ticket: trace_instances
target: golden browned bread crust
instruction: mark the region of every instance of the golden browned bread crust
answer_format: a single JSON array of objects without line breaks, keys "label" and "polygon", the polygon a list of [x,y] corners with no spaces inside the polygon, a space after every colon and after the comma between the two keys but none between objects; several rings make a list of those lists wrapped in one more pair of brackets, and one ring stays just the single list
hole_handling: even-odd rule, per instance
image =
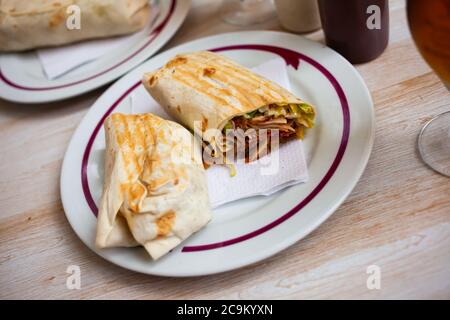
[{"label": "golden browned bread crust", "polygon": [[252,71],[219,54],[205,51],[177,55],[159,70],[145,74],[143,80],[144,85],[152,96],[172,115],[189,128],[203,131],[211,128],[221,130],[229,119],[271,104],[302,104],[302,100],[277,84],[256,74]]}]

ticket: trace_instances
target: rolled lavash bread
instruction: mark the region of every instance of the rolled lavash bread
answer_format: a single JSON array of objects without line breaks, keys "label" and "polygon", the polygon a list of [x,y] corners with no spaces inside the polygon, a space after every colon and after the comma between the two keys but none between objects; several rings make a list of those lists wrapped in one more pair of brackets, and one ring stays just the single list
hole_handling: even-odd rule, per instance
[{"label": "rolled lavash bread", "polygon": [[[299,130],[298,138],[303,138],[304,129],[313,127],[315,112],[313,107],[284,88],[223,56],[209,51],[201,51],[177,55],[160,69],[145,74],[143,78],[143,84],[154,99],[170,114],[187,127],[197,132],[203,132],[209,129],[217,129],[222,131],[231,119],[243,116],[250,119],[255,116],[269,114],[268,118],[281,117],[286,116],[286,110],[295,109],[298,115],[294,130]],[[208,142],[214,144],[213,137]],[[266,124],[260,127],[269,127]]]},{"label": "rolled lavash bread", "polygon": [[[132,33],[142,29],[148,21],[150,16],[150,8],[148,0],[0,0],[0,51],[20,51],[42,47],[63,45],[83,40],[121,35]],[[79,8],[80,18],[80,29],[69,29],[66,23],[69,17],[77,13],[70,10],[74,4]]]},{"label": "rolled lavash bread", "polygon": [[105,156],[105,176],[103,193],[99,208],[97,227],[96,244],[97,248],[143,246],[153,259],[157,259],[166,254],[195,232],[205,226],[211,218],[205,172],[201,161],[200,146],[195,144],[193,136],[182,126],[174,122],[163,119],[152,114],[130,115],[114,113],[105,120],[106,147]]}]

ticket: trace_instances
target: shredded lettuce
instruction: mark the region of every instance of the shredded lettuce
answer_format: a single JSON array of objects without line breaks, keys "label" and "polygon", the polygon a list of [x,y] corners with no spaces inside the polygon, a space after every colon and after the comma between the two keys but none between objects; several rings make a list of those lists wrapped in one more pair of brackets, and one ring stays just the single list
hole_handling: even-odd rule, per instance
[{"label": "shredded lettuce", "polygon": [[289,104],[289,109],[290,113],[296,117],[300,116],[299,115],[299,106],[295,104]]},{"label": "shredded lettuce", "polygon": [[236,176],[236,168],[234,164],[227,164],[228,167],[230,171],[230,177],[232,177]]},{"label": "shredded lettuce", "polygon": [[226,130],[233,129],[233,126],[231,121],[228,121],[226,125],[224,126],[223,130]]},{"label": "shredded lettuce", "polygon": [[246,114],[244,114],[244,117],[248,119],[250,119],[254,117],[255,117],[255,116],[259,111],[257,110],[255,110]]},{"label": "shredded lettuce", "polygon": [[284,116],[287,114],[286,110],[287,109],[283,106],[277,105],[279,106],[272,107],[267,110],[265,114],[265,115],[278,117],[279,116]]},{"label": "shredded lettuce", "polygon": [[[296,119],[296,122],[309,128],[314,126],[314,121],[315,113],[313,107],[306,103],[296,104],[281,103],[274,105],[265,106],[251,112],[249,112],[243,115],[244,118],[249,119],[264,115],[267,116],[272,116],[276,117],[285,116],[291,119]],[[231,129],[233,128],[232,121],[230,121],[225,125],[224,130]]]},{"label": "shredded lettuce", "polygon": [[301,116],[300,118],[304,120],[306,123],[306,127],[310,128],[314,126],[315,113],[313,107],[307,104],[303,103],[301,104],[299,104],[298,107],[300,110]]}]

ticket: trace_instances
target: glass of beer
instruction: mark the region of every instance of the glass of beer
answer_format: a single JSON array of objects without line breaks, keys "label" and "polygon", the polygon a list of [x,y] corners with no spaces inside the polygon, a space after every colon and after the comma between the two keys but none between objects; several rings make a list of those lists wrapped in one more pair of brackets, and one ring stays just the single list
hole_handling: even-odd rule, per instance
[{"label": "glass of beer", "polygon": [[[450,91],[450,0],[407,0],[407,7],[408,21],[413,38],[419,51],[423,57],[440,78]],[[419,152],[424,162],[436,171],[446,176],[450,177],[450,110],[431,119],[422,129],[419,135],[418,142],[418,146]]]}]

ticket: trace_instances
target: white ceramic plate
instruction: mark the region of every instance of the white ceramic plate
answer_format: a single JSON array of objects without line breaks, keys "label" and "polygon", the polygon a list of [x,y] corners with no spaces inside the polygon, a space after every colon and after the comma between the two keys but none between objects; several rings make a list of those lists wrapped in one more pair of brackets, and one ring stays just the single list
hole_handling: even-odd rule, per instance
[{"label": "white ceramic plate", "polygon": [[[110,87],[94,104],[74,134],[64,159],[61,180],[61,195],[67,217],[74,230],[86,245],[102,257],[125,268],[144,273],[168,276],[192,276],[216,273],[242,267],[266,258],[288,247],[315,229],[336,210],[355,186],[368,161],[374,137],[374,121],[373,104],[369,93],[362,79],[352,65],[334,51],[320,44],[292,34],[257,31],[225,34],[197,40],[172,49],[152,58]],[[237,201],[214,210],[212,222],[160,260],[153,262],[142,248],[126,249],[122,248],[99,250],[94,247],[96,220],[95,215],[102,190],[103,172],[104,135],[102,124],[107,115],[113,112],[131,112],[129,94],[141,85],[140,80],[144,72],[159,68],[177,53],[214,49],[248,67],[253,67],[278,55],[284,58],[288,66],[288,72],[294,93],[315,105],[317,109],[317,126],[308,132],[305,143],[310,179],[307,183],[288,188],[268,197],[257,197]]]},{"label": "white ceramic plate", "polygon": [[99,87],[118,78],[157,52],[164,44],[168,42],[182,24],[191,6],[191,0],[160,0],[160,12],[149,35],[131,38],[129,44],[120,48],[78,68],[54,80],[49,80],[42,69],[40,61],[35,52],[22,53],[0,54],[0,97],[7,100],[23,103],[39,103],[55,101],[79,95]]}]

